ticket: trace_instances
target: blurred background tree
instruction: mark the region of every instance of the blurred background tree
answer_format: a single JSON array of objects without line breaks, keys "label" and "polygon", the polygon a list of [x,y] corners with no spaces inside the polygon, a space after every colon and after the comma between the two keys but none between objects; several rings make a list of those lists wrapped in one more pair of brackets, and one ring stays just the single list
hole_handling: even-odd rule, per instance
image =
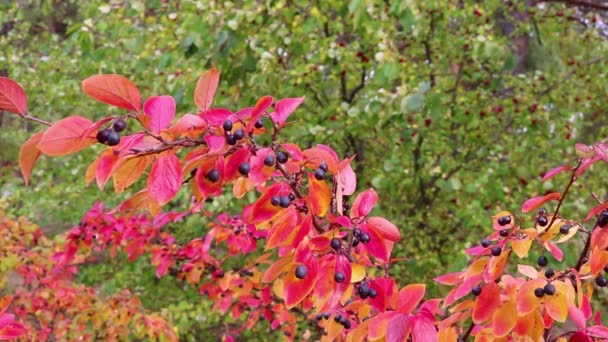
[{"label": "blurred background tree", "polygon": [[[523,200],[550,190],[561,191],[557,182],[540,183],[540,174],[561,162],[576,141],[591,143],[606,136],[605,122],[607,5],[591,1],[417,0],[385,1],[374,0],[328,1],[281,0],[269,1],[87,1],[31,0],[0,3],[0,73],[19,81],[28,93],[31,110],[38,116],[52,121],[78,112],[95,120],[114,110],[81,94],[80,81],[97,72],[126,74],[146,95],[173,94],[182,113],[194,110],[191,92],[201,71],[213,67],[220,69],[222,79],[216,105],[233,108],[251,106],[262,95],[271,94],[278,98],[306,95],[306,102],[293,118],[298,122],[284,136],[305,146],[321,143],[333,145],[343,155],[356,155],[355,169],[361,187],[375,187],[381,197],[379,212],[398,224],[405,238],[396,248],[395,257],[408,257],[409,261],[396,263],[391,272],[409,282],[430,282],[440,268],[444,272],[461,268],[467,262],[462,249],[478,242],[478,236],[492,228],[489,216],[503,209],[517,212]],[[16,166],[18,146],[39,127],[0,113],[0,202],[11,215],[25,215],[54,233],[74,225],[97,198],[112,205],[121,199],[84,185],[83,174],[93,153],[52,160],[44,158],[36,168],[30,188],[24,188]],[[182,287],[139,274],[122,259],[109,264],[92,266],[81,277],[84,282],[103,284],[106,291],[128,285],[144,296],[144,304],[156,310],[163,310],[179,324],[182,336],[196,336],[197,321],[174,315],[183,309],[186,316],[202,307],[189,306],[197,291],[174,289]],[[591,208],[590,190],[602,194],[600,176],[591,174],[593,188],[574,188],[579,199],[564,210]],[[173,228],[184,239],[205,233],[204,221],[195,221]],[[222,200],[208,204],[213,210],[230,210],[231,202]]]}]

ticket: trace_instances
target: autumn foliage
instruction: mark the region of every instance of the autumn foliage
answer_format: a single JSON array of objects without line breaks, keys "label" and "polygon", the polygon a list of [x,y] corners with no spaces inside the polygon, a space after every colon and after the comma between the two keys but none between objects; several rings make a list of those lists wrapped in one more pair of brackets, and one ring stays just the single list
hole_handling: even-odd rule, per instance
[{"label": "autumn foliage", "polygon": [[[38,228],[21,221],[0,221],[0,258],[12,260],[11,269],[21,282],[0,304],[0,322],[0,339],[19,337],[43,340],[49,337],[89,339],[139,337],[176,341],[177,334],[162,317],[146,314],[136,297],[126,291],[103,301],[97,298],[94,290],[71,282],[77,268],[101,252],[124,253],[130,262],[148,254],[158,277],[173,277],[199,289],[200,294],[214,301],[214,310],[244,322],[223,335],[224,340],[231,340],[263,319],[289,339],[302,339],[317,333],[321,340],[456,341],[474,337],[475,341],[569,340],[573,341],[608,340],[608,328],[603,326],[599,311],[592,309],[593,295],[607,285],[603,274],[608,264],[608,204],[601,201],[581,220],[562,217],[558,212],[572,185],[593,162],[608,161],[607,146],[577,144],[578,162],[546,172],[544,179],[571,175],[562,193],[555,192],[532,198],[523,204],[520,215],[505,211],[492,216],[493,233],[466,251],[472,258],[466,270],[438,276],[435,280],[451,289],[444,298],[425,298],[425,284],[400,284],[390,275],[390,265],[401,260],[390,258],[394,246],[401,238],[398,226],[372,212],[379,199],[373,188],[356,193],[357,179],[349,158],[340,158],[332,148],[323,144],[304,149],[293,143],[280,141],[280,132],[305,98],[261,97],[253,106],[234,111],[212,106],[219,80],[219,72],[213,68],[200,76],[194,94],[195,112],[176,116],[176,101],[169,95],[152,96],[143,101],[137,86],[121,75],[95,75],[82,82],[83,91],[91,98],[125,110],[121,116],[92,119],[75,114],[51,124],[29,114],[25,91],[13,80],[0,77],[0,108],[50,127],[33,135],[21,148],[18,161],[27,184],[38,157],[73,154],[97,143],[108,145],[90,165],[85,176],[87,184],[95,181],[102,190],[111,181],[117,194],[146,178],[145,186],[113,209],[97,203],[59,243],[48,241]],[[256,200],[235,215],[225,213],[214,217],[205,235],[180,245],[163,227],[194,215],[212,216],[205,208],[206,200],[230,191],[237,200],[256,192]],[[549,258],[562,262],[564,254],[560,245],[578,236],[585,244],[575,265],[549,268]],[[177,212],[164,209],[182,191],[187,192],[189,207]],[[520,263],[534,246],[543,254],[537,261]],[[226,266],[233,257],[247,260],[240,268]],[[118,124],[121,120],[129,124],[128,134],[119,135]],[[303,331],[297,330],[303,319],[313,323]],[[555,207],[551,212],[540,207]]]}]

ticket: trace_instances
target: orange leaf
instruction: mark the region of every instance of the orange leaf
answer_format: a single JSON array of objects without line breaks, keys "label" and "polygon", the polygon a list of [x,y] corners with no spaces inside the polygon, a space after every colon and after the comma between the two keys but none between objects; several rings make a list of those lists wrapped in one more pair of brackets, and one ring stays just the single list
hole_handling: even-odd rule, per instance
[{"label": "orange leaf", "polygon": [[29,179],[34,166],[41,153],[37,146],[43,136],[43,132],[38,132],[31,136],[21,147],[19,153],[19,164],[22,175],[27,186],[29,183]]},{"label": "orange leaf", "polygon": [[517,309],[520,315],[525,315],[535,310],[540,305],[541,299],[535,296],[534,292],[536,288],[540,288],[544,287],[547,282],[545,278],[538,278],[529,281],[524,284],[519,290],[517,294]]},{"label": "orange leaf", "polygon": [[329,209],[331,200],[331,191],[328,184],[323,180],[318,180],[311,174],[313,173],[308,173],[308,178],[310,186],[310,199],[313,211],[316,215],[323,218]]},{"label": "orange leaf", "polygon": [[425,292],[425,284],[409,284],[399,291],[398,297],[398,301],[397,310],[403,313],[408,314],[412,312],[418,305],[424,296]]},{"label": "orange leaf", "polygon": [[517,320],[514,332],[516,336],[520,336],[523,338],[517,340],[526,341],[541,341],[544,333],[545,328],[542,316],[539,310],[535,310],[524,316],[520,316]]},{"label": "orange leaf", "polygon": [[473,308],[472,316],[473,320],[476,324],[480,324],[490,319],[500,304],[500,293],[501,289],[499,285],[493,282],[483,285],[481,294],[476,298],[474,307]]},{"label": "orange leaf", "polygon": [[233,193],[237,199],[239,199],[245,196],[248,192],[254,188],[254,184],[249,178],[245,177],[240,177],[236,179],[236,180],[233,184]]},{"label": "orange leaf", "polygon": [[127,159],[120,163],[113,175],[113,181],[115,192],[120,193],[137,181],[141,175],[153,161],[154,157],[153,155],[145,155],[140,157],[135,157]]},{"label": "orange leaf", "polygon": [[532,243],[532,240],[527,238],[523,238],[525,239],[513,240],[512,239],[511,244],[513,252],[520,258],[524,258],[528,256],[528,253]]},{"label": "orange leaf", "polygon": [[115,106],[138,112],[140,109],[141,103],[141,99],[139,91],[133,83],[125,77],[121,75],[111,74],[102,74],[89,77],[82,82],[82,86],[83,90],[86,94],[99,101]]},{"label": "orange leaf", "polygon": [[278,213],[273,220],[273,225],[267,238],[266,249],[290,245],[294,236],[295,236],[299,227],[297,227],[298,215],[292,205],[286,209]]},{"label": "orange leaf", "polygon": [[3,110],[23,116],[27,113],[27,97],[25,92],[21,86],[16,82],[8,78],[4,77],[0,77],[0,110]]},{"label": "orange leaf", "polygon": [[541,206],[545,203],[552,200],[556,200],[560,199],[561,195],[562,194],[558,192],[555,192],[542,196],[535,197],[528,200],[522,205],[522,209],[521,209],[523,213],[527,213],[533,211]]},{"label": "orange leaf", "polygon": [[284,279],[284,291],[285,305],[289,310],[298,304],[307,297],[310,292],[314,289],[318,276],[318,265],[316,259],[311,259],[306,263],[307,271],[306,276],[302,279],[296,278],[295,273],[296,267],[299,265],[294,264],[288,272],[286,277]]},{"label": "orange leaf", "polygon": [[568,307],[575,304],[574,303],[575,294],[571,284],[567,284],[562,281],[553,281],[552,283],[556,289],[555,295],[545,295],[544,298],[545,308],[548,315],[554,320],[560,322],[565,322],[568,315]]},{"label": "orange leaf", "polygon": [[492,319],[492,323],[493,333],[498,337],[502,337],[507,335],[515,326],[517,322],[518,317],[517,312],[516,302],[512,300],[507,302],[502,305],[495,312]]},{"label": "orange leaf", "polygon": [[265,272],[262,278],[262,282],[269,283],[273,281],[282,273],[287,270],[287,266],[293,261],[293,255],[288,255],[281,258],[274,262]]},{"label": "orange leaf", "polygon": [[58,156],[65,155],[77,152],[95,143],[97,139],[92,135],[83,138],[82,135],[89,126],[93,124],[89,119],[79,116],[71,116],[58,121],[46,130],[37,146],[42,153],[51,156]]},{"label": "orange leaf", "polygon": [[211,106],[216,91],[219,83],[219,74],[218,69],[212,68],[201,75],[197,82],[194,94],[194,99],[197,106],[200,111],[204,112],[208,110]]}]

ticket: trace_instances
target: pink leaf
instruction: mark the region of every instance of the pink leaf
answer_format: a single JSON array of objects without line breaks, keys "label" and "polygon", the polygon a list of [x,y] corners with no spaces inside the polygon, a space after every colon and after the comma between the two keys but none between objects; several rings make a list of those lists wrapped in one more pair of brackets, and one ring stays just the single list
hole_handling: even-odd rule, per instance
[{"label": "pink leaf", "polygon": [[204,135],[204,137],[206,143],[209,148],[209,152],[211,153],[215,153],[222,150],[226,144],[226,138],[222,136],[209,134]]},{"label": "pink leaf", "polygon": [[371,217],[366,221],[371,227],[377,231],[386,239],[393,241],[398,241],[400,238],[400,233],[397,227],[392,223],[386,219],[382,217]]},{"label": "pink leaf", "polygon": [[413,342],[438,341],[438,334],[433,321],[423,316],[416,316],[413,323],[412,336]]},{"label": "pink leaf", "polygon": [[605,209],[608,208],[608,201],[606,201],[606,202],[595,207],[590,211],[589,212],[585,218],[584,221],[586,221],[596,216]]},{"label": "pink leaf", "polygon": [[181,186],[182,180],[182,175],[180,162],[176,155],[172,152],[166,152],[159,155],[153,165],[148,178],[148,189],[151,197],[155,199],[160,206],[165,204],[175,197]]},{"label": "pink leaf", "polygon": [[561,262],[563,259],[563,252],[557,245],[552,242],[549,241],[544,244],[546,249],[551,252],[551,253],[555,258],[557,260]]},{"label": "pink leaf", "polygon": [[253,108],[251,114],[251,119],[247,127],[247,131],[251,131],[253,128],[256,122],[272,104],[275,99],[271,96],[266,95],[259,99],[256,104]]},{"label": "pink leaf", "polygon": [[405,287],[399,291],[397,305],[397,310],[403,313],[408,314],[412,312],[423,298],[425,293],[425,284],[410,284]]},{"label": "pink leaf", "polygon": [[584,315],[583,312],[574,305],[570,305],[568,308],[569,316],[576,324],[577,325],[579,329],[584,329],[586,326],[586,320]]},{"label": "pink leaf", "polygon": [[151,118],[149,129],[155,133],[160,133],[162,129],[169,127],[172,120],[174,119],[176,110],[176,103],[172,96],[164,95],[160,96],[154,96],[147,99],[144,104],[144,114]]},{"label": "pink leaf", "polygon": [[275,112],[269,115],[273,121],[280,125],[282,125],[287,119],[297,108],[304,100],[304,96],[299,98],[288,98],[279,100],[275,106]]},{"label": "pink leaf", "polygon": [[218,69],[212,68],[201,75],[197,83],[194,94],[194,99],[197,106],[200,111],[205,112],[210,108],[214,98],[219,82],[219,74]]},{"label": "pink leaf", "polygon": [[23,116],[27,113],[27,97],[25,92],[21,86],[16,82],[8,78],[0,77],[0,110],[3,110]]},{"label": "pink leaf", "polygon": [[558,200],[561,196],[561,194],[557,192],[554,192],[549,194],[542,196],[535,197],[528,200],[523,204],[522,209],[521,209],[523,213],[527,213],[533,211],[541,206],[545,203],[552,200]]},{"label": "pink leaf", "polygon": [[598,338],[607,339],[608,339],[608,328],[603,326],[592,326],[587,328],[587,331],[590,336]]},{"label": "pink leaf", "polygon": [[462,276],[464,272],[460,271],[456,272],[455,272],[439,276],[433,279],[435,281],[441,284],[446,285],[454,285],[461,282],[462,280]]},{"label": "pink leaf", "polygon": [[375,190],[373,188],[364,191],[357,195],[352,205],[350,213],[350,218],[364,217],[368,215],[376,204],[378,200],[378,196]]},{"label": "pink leaf", "polygon": [[549,171],[543,176],[542,181],[545,181],[564,171],[568,171],[571,170],[571,167],[567,165],[563,165],[555,168]]},{"label": "pink leaf", "polygon": [[139,91],[135,85],[124,76],[113,74],[102,74],[89,77],[82,82],[83,91],[88,95],[99,101],[112,105],[134,111],[139,111],[141,103],[141,99]]},{"label": "pink leaf", "polygon": [[401,314],[397,314],[389,320],[387,327],[386,336],[386,342],[401,342],[406,341],[410,334],[412,329],[411,319],[407,315]]}]

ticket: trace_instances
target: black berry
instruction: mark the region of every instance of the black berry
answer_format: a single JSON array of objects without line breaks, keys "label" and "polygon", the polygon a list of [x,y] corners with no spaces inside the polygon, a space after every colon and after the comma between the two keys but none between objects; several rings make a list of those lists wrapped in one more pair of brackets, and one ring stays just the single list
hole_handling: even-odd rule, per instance
[{"label": "black berry", "polygon": [[345,277],[344,273],[340,272],[336,272],[334,276],[334,279],[336,283],[340,283],[344,282],[345,278]]},{"label": "black berry", "polygon": [[548,258],[542,255],[538,257],[538,261],[537,262],[539,266],[544,267],[548,265]]},{"label": "black berry", "polygon": [[248,174],[250,171],[250,166],[249,162],[244,162],[240,164],[238,170],[240,174],[244,175],[248,175]]},{"label": "black berry", "polygon": [[365,299],[368,297],[370,288],[369,287],[367,284],[362,284],[358,287],[357,291],[358,295],[363,299]]},{"label": "black berry", "polygon": [[502,216],[504,217],[500,217],[497,222],[500,226],[504,226],[510,223],[511,223],[511,216]]},{"label": "black berry", "polygon": [[345,318],[343,323],[341,324],[343,325],[345,329],[349,329],[351,328],[351,324],[349,320],[346,318]]},{"label": "black berry", "polygon": [[298,266],[297,267],[295,273],[296,278],[301,279],[305,278],[307,274],[307,267],[304,265],[300,265]]},{"label": "black berry", "polygon": [[270,154],[266,156],[264,160],[264,165],[269,166],[269,167],[274,165],[275,161],[275,159],[273,155]]},{"label": "black berry", "polygon": [[119,144],[120,142],[120,136],[118,132],[111,130],[109,134],[108,135],[107,143],[105,143],[109,146],[114,146]]},{"label": "black berry", "polygon": [[481,294],[482,290],[481,286],[479,285],[478,285],[474,287],[471,292],[474,296],[479,296]]},{"label": "black berry", "polygon": [[605,227],[608,223],[608,212],[604,211],[599,215],[596,225],[600,227]]},{"label": "black berry", "polygon": [[507,237],[509,235],[509,231],[507,229],[503,229],[502,231],[501,229],[499,233],[501,237]]},{"label": "black berry", "polygon": [[608,284],[608,279],[601,275],[595,279],[596,284],[600,287],[606,287]]},{"label": "black berry", "polygon": [[543,297],[545,293],[544,288],[536,288],[534,291],[535,296],[539,298]]},{"label": "black berry", "polygon": [[236,137],[234,135],[230,134],[226,136],[226,140],[227,144],[232,145],[236,145],[237,141]]},{"label": "black berry", "polygon": [[288,197],[289,197],[290,201],[291,201],[295,200],[296,196],[294,195],[296,194],[290,193]]},{"label": "black berry", "polygon": [[206,177],[210,182],[214,183],[218,181],[220,177],[220,173],[219,170],[215,169],[211,169],[206,175]]},{"label": "black berry", "polygon": [[569,225],[564,225],[560,227],[560,233],[565,235],[569,233],[570,227]]},{"label": "black berry", "polygon": [[555,274],[554,270],[551,268],[547,268],[545,271],[545,276],[547,279],[552,278]]},{"label": "black berry", "polygon": [[498,256],[500,255],[502,251],[500,247],[496,246],[494,246],[491,250],[491,254],[494,256]]},{"label": "black berry", "polygon": [[276,154],[276,158],[279,163],[282,164],[286,163],[288,161],[288,157],[287,153],[281,151]]},{"label": "black berry", "polygon": [[604,272],[608,273],[608,266],[607,264],[604,268]]},{"label": "black berry", "polygon": [[356,247],[359,243],[360,242],[358,238],[356,237],[354,237],[352,241],[352,247]]},{"label": "black berry", "polygon": [[344,318],[342,315],[338,314],[339,315],[334,316],[334,321],[338,322],[338,323],[342,324],[342,322]]},{"label": "black berry", "polygon": [[368,296],[373,299],[374,298],[377,296],[377,291],[375,289],[371,288],[368,291]]},{"label": "black berry", "polygon": [[106,129],[99,131],[96,137],[98,142],[104,144],[106,144],[108,140],[109,135],[111,131],[110,129]]},{"label": "black berry", "polygon": [[547,284],[546,286],[545,284],[544,290],[543,288],[545,294],[550,295],[554,295],[556,293],[556,289],[554,285],[552,284]]},{"label": "black berry", "polygon": [[263,127],[263,121],[261,118],[259,119],[255,122],[254,127],[259,129]]},{"label": "black berry", "polygon": [[280,206],[283,208],[287,208],[290,204],[291,201],[290,200],[288,196],[281,196],[280,199]]},{"label": "black berry", "polygon": [[481,240],[481,246],[485,248],[489,247],[491,243],[492,242],[488,239],[485,239]]},{"label": "black berry", "polygon": [[360,234],[360,238],[359,238],[361,242],[365,244],[369,243],[371,239],[370,235],[366,232],[364,232]]},{"label": "black berry", "polygon": [[223,124],[223,129],[228,132],[232,130],[233,126],[233,122],[230,120],[225,120]]},{"label": "black berry", "polygon": [[245,133],[243,129],[242,128],[238,128],[233,134],[236,140],[240,140],[244,138]]},{"label": "black berry", "polygon": [[318,180],[322,180],[325,179],[325,171],[319,168],[320,169],[316,169],[314,173],[314,177]]},{"label": "black berry", "polygon": [[358,237],[360,236],[361,232],[360,228],[354,228],[353,232],[353,236]]},{"label": "black berry", "polygon": [[542,227],[544,227],[548,224],[548,220],[547,217],[543,216],[539,216],[537,219],[537,224]]},{"label": "black berry", "polygon": [[271,204],[274,206],[279,206],[281,202],[281,200],[279,196],[273,196],[271,199]]},{"label": "black berry", "polygon": [[319,165],[319,169],[323,170],[325,172],[329,171],[328,170],[328,166],[325,162],[321,162]]},{"label": "black berry", "polygon": [[340,240],[336,238],[332,238],[330,242],[330,245],[332,249],[336,250],[336,251],[340,249],[341,245],[341,244]]},{"label": "black berry", "polygon": [[117,132],[121,132],[125,130],[127,126],[126,121],[122,119],[118,119],[118,120],[114,122],[113,126],[113,130]]}]

